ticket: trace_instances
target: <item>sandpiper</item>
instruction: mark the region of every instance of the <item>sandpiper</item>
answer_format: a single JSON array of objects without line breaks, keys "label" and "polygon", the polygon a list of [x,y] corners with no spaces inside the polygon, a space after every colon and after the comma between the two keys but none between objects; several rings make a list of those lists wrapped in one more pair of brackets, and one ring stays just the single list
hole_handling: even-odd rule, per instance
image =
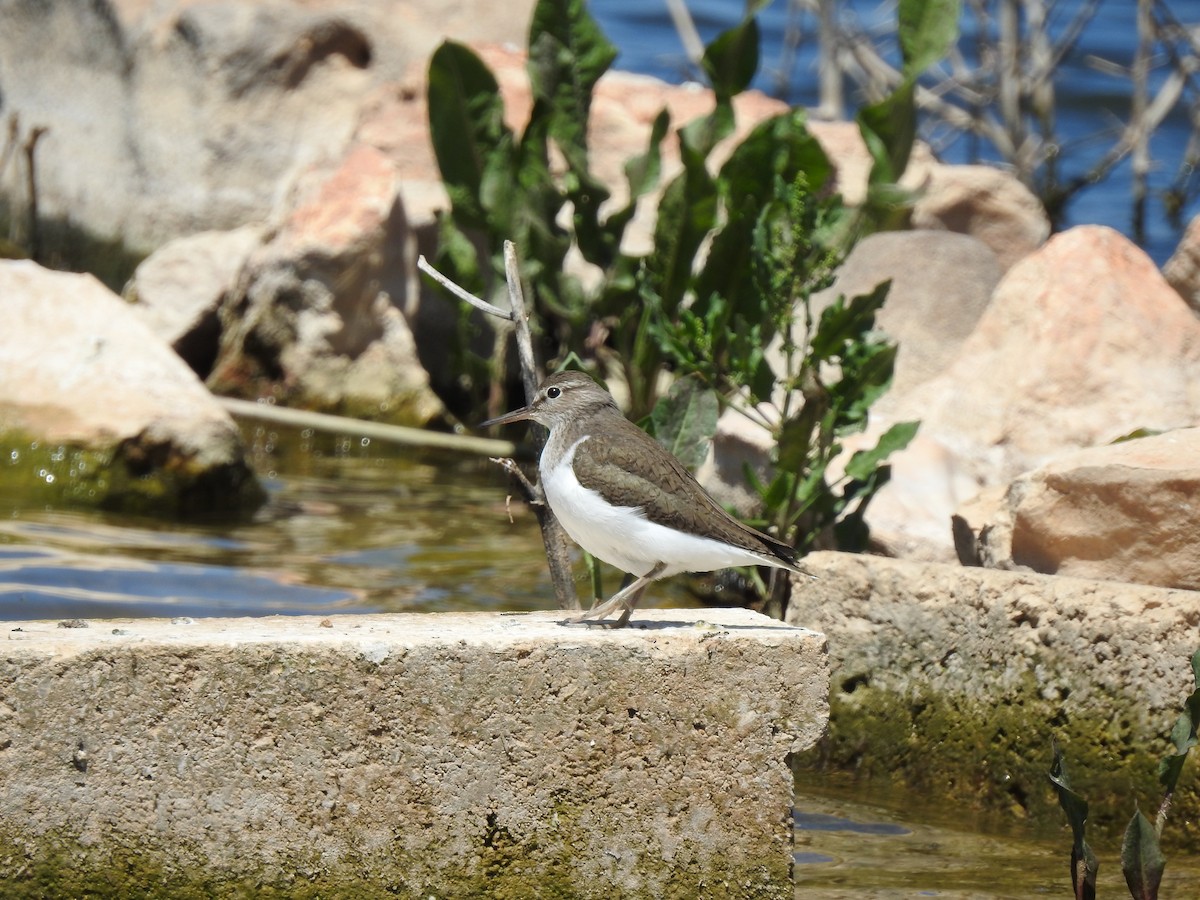
[{"label": "sandpiper", "polygon": [[572,622],[600,620],[621,608],[621,615],[612,627],[624,627],[645,589],[652,581],[682,572],[711,571],[733,566],[764,565],[803,573],[791,546],[741,523],[726,512],[667,449],[623,416],[611,395],[588,376],[574,371],[550,375],[540,386],[532,404],[483,423],[482,427],[532,420],[550,429],[539,461],[540,479],[548,504],[570,537],[591,555],[637,577],[632,583]]}]

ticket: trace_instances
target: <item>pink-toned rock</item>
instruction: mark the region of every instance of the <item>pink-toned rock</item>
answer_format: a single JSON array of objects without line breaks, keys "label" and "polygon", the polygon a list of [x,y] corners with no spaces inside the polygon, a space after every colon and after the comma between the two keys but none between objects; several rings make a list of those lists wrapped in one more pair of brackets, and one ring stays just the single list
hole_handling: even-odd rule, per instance
[{"label": "pink-toned rock", "polygon": [[[858,126],[854,121],[809,121],[809,129],[836,168],[838,189],[846,203],[857,207],[866,199],[868,180],[873,163]],[[902,186],[911,190],[917,190],[928,180],[930,171],[939,166],[930,149],[924,142],[916,141],[908,165],[900,181]]]},{"label": "pink-toned rock", "polygon": [[1200,313],[1200,216],[1196,216],[1190,222],[1176,249],[1164,267],[1163,274],[1167,281],[1179,293],[1194,312]]},{"label": "pink-toned rock", "polygon": [[1065,454],[1015,480],[990,511],[985,505],[966,511],[959,534],[973,541],[959,553],[969,558],[971,552],[994,567],[1195,590],[1200,589],[1200,487],[1200,428],[1190,428]]},{"label": "pink-toned rock", "polygon": [[261,501],[261,493],[248,466],[238,428],[185,363],[125,303],[91,276],[49,271],[29,261],[0,261],[0,295],[3,299],[4,327],[0,329],[0,442],[5,446],[0,481],[27,491],[34,484],[41,502],[67,501],[91,505],[125,507],[168,513],[193,510],[233,509]]},{"label": "pink-toned rock", "polygon": [[[645,151],[654,119],[664,107],[670,114],[672,126],[663,144],[662,179],[663,184],[681,170],[675,129],[713,110],[713,92],[697,84],[672,85],[652,77],[614,70],[606,73],[596,85],[589,124],[590,161],[598,178],[612,192],[611,204],[624,204],[628,195],[623,166],[628,159]],[[400,169],[406,206],[416,228],[432,218],[435,211],[448,205],[426,128],[426,62],[411,67],[398,84],[383,86],[367,101],[357,138],[395,157]],[[838,170],[838,187],[847,202],[855,206],[864,200],[871,160],[856,123],[810,121],[809,128]],[[532,101],[524,51],[511,46],[486,43],[471,47],[495,75],[505,107],[505,124],[519,132],[529,119]],[[752,89],[734,97],[736,130],[716,147],[711,161],[718,166],[757,124],[789,110],[787,104]],[[918,142],[902,183],[915,189],[928,180],[930,170],[938,166],[926,144]],[[631,251],[649,252],[648,235],[652,222],[643,217],[634,225]],[[654,212],[651,203],[645,213]]]},{"label": "pink-toned rock", "polygon": [[867,519],[886,547],[919,559],[949,561],[955,558],[951,519],[976,492],[1003,484],[1065,452],[1109,442],[1142,427],[1160,430],[1188,426],[1200,420],[1200,324],[1142,251],[1111,229],[1086,225],[1061,234],[1008,270],[975,328],[943,372],[909,390],[885,395],[874,411],[865,443],[896,421],[921,420],[920,442],[893,457],[894,476]]},{"label": "pink-toned rock", "polygon": [[359,146],[332,172],[313,172],[305,179],[287,220],[272,240],[251,257],[236,294],[222,308],[223,333],[220,354],[208,384],[218,392],[253,397],[268,395],[286,404],[422,425],[441,412],[441,405],[428,386],[428,377],[417,361],[417,348],[401,310],[409,286],[408,233],[402,205],[397,201],[397,174],[390,160],[375,148]]},{"label": "pink-toned rock", "polygon": [[1061,234],[1011,269],[998,286],[990,304],[948,370],[914,390],[898,404],[894,414],[921,417],[926,433],[939,436],[950,448],[978,460],[987,483],[1002,483],[1066,450],[1106,443],[1137,428],[1170,429],[1200,422],[1200,324],[1145,253],[1111,228],[1084,225]]},{"label": "pink-toned rock", "polygon": [[[633,156],[645,152],[654,119],[664,107],[668,109],[673,126],[663,144],[663,183],[681,169],[674,129],[712,110],[714,102],[712,92],[695,84],[672,86],[652,77],[611,70],[600,79],[594,93],[588,132],[590,163],[599,180],[613,193],[611,204],[623,204],[629,195],[623,166]],[[357,133],[358,140],[376,147],[395,159],[401,176],[405,203],[415,228],[431,221],[435,212],[448,206],[427,128],[428,116],[426,100],[428,61],[410,67],[398,84],[381,87],[367,102]],[[520,133],[528,122],[532,107],[532,95],[526,67],[527,53],[512,46],[479,42],[471,47],[495,76],[504,105],[506,126]],[[787,104],[751,90],[734,98],[737,131],[714,152],[714,160],[722,160],[757,123],[788,110]]]},{"label": "pink-toned rock", "polygon": [[1043,244],[1051,232],[1050,221],[1041,203],[1033,193],[1012,175],[997,168],[983,165],[946,166],[934,165],[926,169],[926,179],[920,188],[921,192],[913,210],[911,225],[917,229],[941,229],[973,236],[991,247],[1005,270]]}]

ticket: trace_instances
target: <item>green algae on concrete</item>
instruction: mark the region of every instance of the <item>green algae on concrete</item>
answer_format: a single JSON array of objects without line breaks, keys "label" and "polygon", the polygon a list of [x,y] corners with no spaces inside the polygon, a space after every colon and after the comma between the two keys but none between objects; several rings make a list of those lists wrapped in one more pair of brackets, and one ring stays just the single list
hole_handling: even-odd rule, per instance
[{"label": "green algae on concrete", "polygon": [[[1074,788],[1088,800],[1095,839],[1119,846],[1120,834],[1136,807],[1156,811],[1163,797],[1156,767],[1170,748],[1168,735],[1191,688],[1190,656],[1200,644],[1200,594],[1142,586],[818,553],[805,560],[822,581],[805,590],[797,620],[821,628],[829,637],[832,660],[830,730],[817,747],[795,759],[798,773],[818,767],[879,784],[900,784],[931,799],[1047,825],[1065,822],[1048,778],[1055,742],[1063,751]],[[1200,849],[1200,760],[1188,759],[1162,836],[1166,847]]]},{"label": "green algae on concrete", "polygon": [[47,832],[33,845],[26,836],[0,830],[0,894],[7,900],[73,900],[80,898],[138,897],[147,900],[209,900],[214,897],[242,900],[371,900],[389,898],[404,900],[475,900],[526,900],[531,897],[565,900],[690,900],[700,897],[722,900],[775,900],[792,896],[791,872],[773,860],[741,872],[722,866],[673,879],[663,890],[650,891],[622,888],[609,883],[579,884],[567,857],[557,865],[531,864],[530,848],[509,837],[499,842],[491,829],[482,834],[483,868],[469,875],[447,870],[435,883],[397,876],[408,867],[402,858],[383,868],[358,858],[327,862],[315,856],[297,862],[293,877],[238,876],[201,866],[182,866],[174,853],[125,845],[116,853],[82,845],[67,833]]},{"label": "green algae on concrete", "polygon": [[[1157,780],[1157,762],[1167,751],[1166,733],[1172,723],[1163,723],[1163,740],[1143,744],[1138,752],[1128,750],[1140,743],[1133,733],[1132,720],[1137,716],[1135,699],[1130,698],[1130,717],[1107,722],[1084,716],[1066,720],[1055,704],[1044,701],[1033,691],[990,705],[931,691],[915,691],[904,695],[859,685],[851,695],[836,691],[831,695],[830,729],[818,747],[794,759],[797,774],[815,770],[852,773],[856,779],[891,784],[970,809],[1048,824],[1062,822],[1062,813],[1048,779],[1055,741],[1064,749],[1075,789],[1090,802],[1090,826],[1116,843],[1137,802],[1145,810],[1156,809],[1163,792]],[[1200,848],[1200,807],[1196,771],[1189,760],[1163,834],[1167,846]]]}]

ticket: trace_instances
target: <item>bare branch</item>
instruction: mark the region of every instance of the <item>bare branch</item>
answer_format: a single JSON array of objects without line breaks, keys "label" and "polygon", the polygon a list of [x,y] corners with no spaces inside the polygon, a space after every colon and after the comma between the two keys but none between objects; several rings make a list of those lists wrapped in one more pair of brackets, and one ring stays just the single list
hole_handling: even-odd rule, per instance
[{"label": "bare branch", "polygon": [[456,296],[476,308],[486,313],[511,322],[514,317],[513,312],[503,310],[475,296],[452,281],[429,264],[423,255],[419,255],[416,266]]}]

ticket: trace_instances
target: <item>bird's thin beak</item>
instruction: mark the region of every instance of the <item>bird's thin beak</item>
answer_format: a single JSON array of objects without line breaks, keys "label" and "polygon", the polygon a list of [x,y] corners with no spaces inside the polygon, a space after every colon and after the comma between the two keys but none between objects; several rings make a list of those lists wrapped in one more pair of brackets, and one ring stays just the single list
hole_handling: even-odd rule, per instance
[{"label": "bird's thin beak", "polygon": [[531,407],[524,407],[486,421],[480,424],[478,428],[484,428],[527,420],[531,418]]}]

